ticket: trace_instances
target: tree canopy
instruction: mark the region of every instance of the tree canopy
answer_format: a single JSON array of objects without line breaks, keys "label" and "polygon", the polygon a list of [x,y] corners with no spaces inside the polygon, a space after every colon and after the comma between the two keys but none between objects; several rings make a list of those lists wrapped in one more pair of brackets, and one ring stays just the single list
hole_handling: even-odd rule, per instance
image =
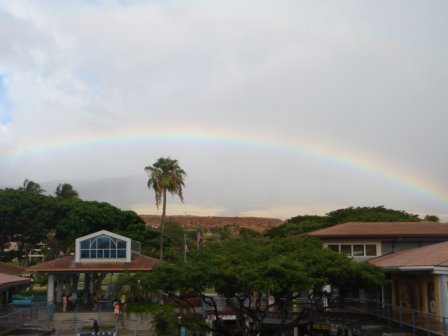
[{"label": "tree canopy", "polygon": [[306,215],[300,215],[289,219],[283,224],[266,232],[266,235],[270,237],[283,237],[292,235],[296,235],[347,222],[377,222],[381,221],[385,222],[414,221],[419,221],[421,220],[418,215],[412,214],[399,210],[387,209],[383,206],[379,206],[375,207],[351,207],[343,209],[339,209],[328,213],[324,216]]},{"label": "tree canopy", "polygon": [[18,189],[24,191],[31,193],[37,194],[41,194],[45,192],[45,190],[41,188],[40,184],[28,179],[25,179],[23,183],[23,186]]},{"label": "tree canopy", "polygon": [[352,222],[356,221],[361,222],[387,222],[410,221],[420,221],[421,219],[415,214],[411,214],[401,210],[388,209],[383,206],[378,206],[376,207],[348,207],[350,208],[336,210],[328,213],[327,216],[332,224],[338,224],[348,222]]},{"label": "tree canopy", "polygon": [[434,215],[426,215],[424,218],[425,221],[439,222],[440,220],[440,218],[438,216]]},{"label": "tree canopy", "polygon": [[148,243],[144,245],[153,248],[153,256],[158,247],[154,248],[154,239],[159,237],[157,230],[147,230],[143,221],[135,212],[121,210],[105,202],[85,201],[77,199],[69,199],[47,196],[21,189],[0,189],[0,246],[5,246],[10,242],[17,242],[19,246],[19,251],[6,255],[0,248],[0,259],[6,261],[16,257],[20,258],[39,243],[45,243],[48,248],[46,257],[53,258],[59,257],[60,253],[64,254],[69,253],[74,246],[74,238],[78,237],[104,229],[125,235],[137,240],[147,239]]},{"label": "tree canopy", "polygon": [[[189,254],[187,262],[165,263],[155,268],[151,275],[152,285],[163,290],[166,294],[181,300],[191,297],[201,297],[211,308],[211,313],[218,319],[217,297],[209,294],[208,288],[213,288],[220,297],[224,298],[227,305],[236,316],[237,326],[228,331],[227,335],[258,335],[267,317],[272,317],[272,310],[281,321],[278,332],[282,332],[288,327],[287,316],[300,293],[311,288],[318,288],[330,283],[342,288],[356,282],[357,286],[362,282],[364,289],[376,286],[384,282],[384,275],[381,269],[366,263],[355,263],[346,257],[323,248],[319,241],[307,238],[290,238],[268,239],[264,238],[252,239],[235,239],[213,243]],[[267,296],[273,298],[272,304],[266,301]]]},{"label": "tree canopy", "polygon": [[74,199],[79,198],[79,196],[78,192],[74,189],[72,185],[67,183],[60,183],[57,187],[56,192],[55,190],[55,195],[58,197],[66,199]]},{"label": "tree canopy", "polygon": [[37,244],[45,240],[50,231],[55,228],[61,215],[60,209],[58,204],[54,203],[52,198],[33,192],[26,191],[23,189],[18,190],[10,189],[0,190],[0,221],[1,225],[0,234],[0,257],[2,260],[5,254],[3,248],[10,242],[20,242],[20,249],[14,253],[10,253],[9,258],[17,257],[21,259],[22,254],[27,252]]},{"label": "tree canopy", "polygon": [[167,192],[173,195],[177,195],[183,203],[183,194],[184,180],[186,176],[186,172],[181,168],[177,160],[172,159],[168,157],[167,158],[161,157],[151,166],[144,167],[148,177],[147,185],[149,189],[153,189],[155,193],[156,204],[157,208],[162,202],[162,213],[160,227],[160,261],[163,262],[163,253],[164,225],[166,214],[166,196]]}]

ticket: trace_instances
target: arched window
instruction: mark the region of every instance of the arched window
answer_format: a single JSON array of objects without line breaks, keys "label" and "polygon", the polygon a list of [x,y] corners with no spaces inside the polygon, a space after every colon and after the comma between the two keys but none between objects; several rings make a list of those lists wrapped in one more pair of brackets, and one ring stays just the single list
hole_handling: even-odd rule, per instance
[{"label": "arched window", "polygon": [[126,241],[116,238],[110,237],[105,235],[101,235],[96,237],[84,240],[80,242],[80,258],[85,259],[126,259]]}]

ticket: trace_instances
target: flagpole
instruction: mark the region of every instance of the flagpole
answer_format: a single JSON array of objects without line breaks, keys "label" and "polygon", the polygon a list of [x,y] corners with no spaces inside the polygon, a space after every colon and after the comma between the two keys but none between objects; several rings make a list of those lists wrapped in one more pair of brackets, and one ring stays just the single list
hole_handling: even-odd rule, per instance
[{"label": "flagpole", "polygon": [[200,243],[201,235],[199,225],[199,220],[197,225],[196,232],[196,245],[198,251],[200,247]]},{"label": "flagpole", "polygon": [[185,232],[184,235],[184,262],[186,262],[188,248],[187,245],[187,238]]}]

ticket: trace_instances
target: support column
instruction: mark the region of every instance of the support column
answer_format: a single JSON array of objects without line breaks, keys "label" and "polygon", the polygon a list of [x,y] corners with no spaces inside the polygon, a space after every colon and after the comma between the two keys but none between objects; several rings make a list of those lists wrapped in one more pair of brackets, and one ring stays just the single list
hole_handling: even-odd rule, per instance
[{"label": "support column", "polygon": [[90,291],[91,297],[94,293],[94,280],[92,275],[90,275],[89,289]]},{"label": "support column", "polygon": [[90,273],[84,273],[84,291],[86,292],[90,292],[89,286],[90,282]]},{"label": "support column", "polygon": [[54,302],[54,274],[50,274],[48,275],[47,290],[47,303],[49,304],[53,304]]},{"label": "support column", "polygon": [[62,276],[58,275],[58,277],[56,279],[57,283],[56,290],[56,299],[55,301],[60,304],[61,300],[63,285]]},{"label": "support column", "polygon": [[73,280],[70,274],[69,276],[65,278],[65,295],[69,296],[72,295],[73,292],[72,285]]},{"label": "support column", "polygon": [[90,283],[90,273],[84,273],[84,279],[83,283],[84,283],[83,287],[82,296],[83,303],[86,304],[88,303],[89,294],[87,293],[90,293],[89,285]]}]

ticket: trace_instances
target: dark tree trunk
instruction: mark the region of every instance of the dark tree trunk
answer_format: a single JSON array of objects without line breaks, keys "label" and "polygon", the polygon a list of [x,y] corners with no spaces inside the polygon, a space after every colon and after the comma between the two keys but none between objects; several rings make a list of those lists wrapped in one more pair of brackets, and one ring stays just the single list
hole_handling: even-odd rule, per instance
[{"label": "dark tree trunk", "polygon": [[164,232],[164,227],[166,212],[166,189],[164,189],[163,192],[163,198],[162,203],[163,201],[162,210],[162,214],[160,228],[160,262],[163,262],[164,243],[163,245],[164,236],[163,238]]}]

